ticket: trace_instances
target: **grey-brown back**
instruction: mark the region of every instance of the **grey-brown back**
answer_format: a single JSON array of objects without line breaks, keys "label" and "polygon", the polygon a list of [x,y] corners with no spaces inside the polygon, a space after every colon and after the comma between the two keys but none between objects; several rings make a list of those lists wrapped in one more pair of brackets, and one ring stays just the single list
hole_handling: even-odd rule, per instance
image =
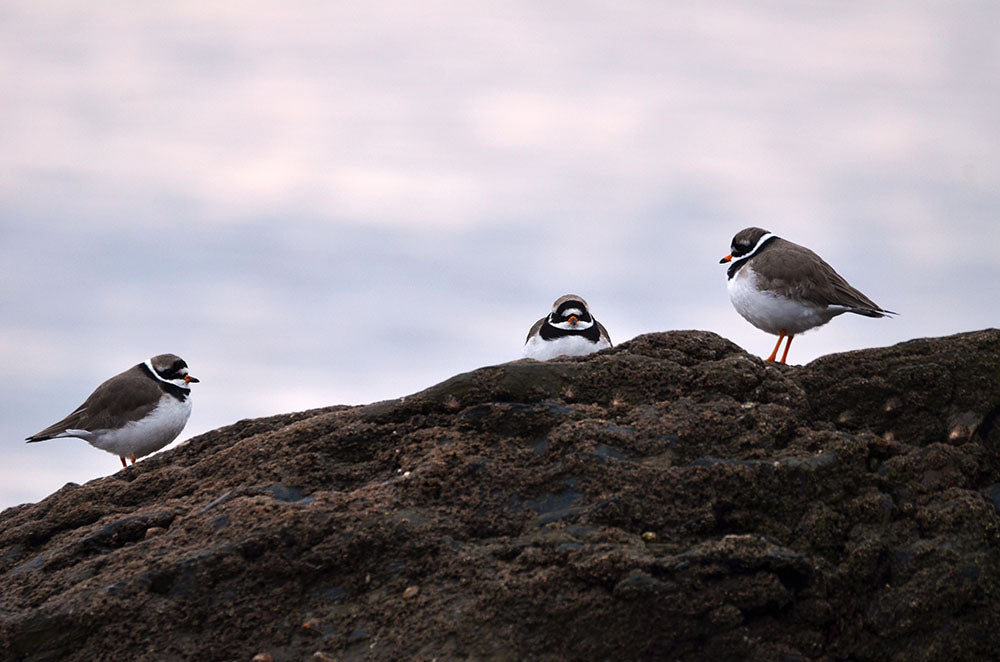
[{"label": "grey-brown back", "polygon": [[881,317],[893,313],[880,307],[864,294],[852,286],[825,261],[809,249],[776,236],[748,260],[753,269],[760,287],[789,297],[807,301],[822,306],[844,306],[856,313],[872,317]]},{"label": "grey-brown back", "polygon": [[130,421],[141,420],[155,408],[164,392],[158,381],[150,376],[143,364],[139,364],[103,382],[86,400],[80,407],[60,421],[27,438],[28,442],[48,440],[68,429],[85,430],[91,432],[104,429],[113,429],[121,427]]}]

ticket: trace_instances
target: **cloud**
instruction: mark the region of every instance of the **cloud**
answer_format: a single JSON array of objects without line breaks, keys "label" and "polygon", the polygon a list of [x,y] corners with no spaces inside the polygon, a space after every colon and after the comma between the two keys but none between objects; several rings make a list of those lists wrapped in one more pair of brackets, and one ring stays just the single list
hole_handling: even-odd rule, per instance
[{"label": "cloud", "polygon": [[[1000,273],[984,248],[999,243],[1000,171],[996,129],[997,7],[954,8],[886,0],[848,7],[776,3],[547,3],[246,3],[230,6],[181,2],[154,8],[114,1],[84,10],[68,2],[12,3],[0,24],[0,68],[0,121],[6,129],[0,159],[0,356],[8,376],[0,390],[0,432],[16,441],[64,414],[103,379],[156,352],[177,351],[203,380],[186,436],[247,416],[403,395],[477,366],[518,358],[526,329],[564,292],[586,296],[617,344],[640,332],[676,328],[714,329],[760,355],[770,351],[771,339],[744,322],[729,306],[718,261],[737,229],[758,224],[818,251],[862,290],[903,315],[893,321],[839,320],[796,341],[796,362],[829,352],[994,324],[982,297]],[[99,452],[81,444],[22,449],[11,455],[25,484],[0,494],[0,504],[44,496],[62,483],[113,471]],[[40,468],[70,456],[57,473]]]}]

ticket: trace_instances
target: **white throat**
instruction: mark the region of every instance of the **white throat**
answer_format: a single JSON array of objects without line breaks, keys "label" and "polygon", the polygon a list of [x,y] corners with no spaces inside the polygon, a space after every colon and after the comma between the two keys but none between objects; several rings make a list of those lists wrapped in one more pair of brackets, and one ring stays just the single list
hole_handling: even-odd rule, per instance
[{"label": "white throat", "polygon": [[757,253],[766,241],[776,236],[775,234],[769,232],[760,237],[752,250],[746,254],[732,260],[735,263],[748,259]]},{"label": "white throat", "polygon": [[171,380],[163,379],[152,366],[151,359],[147,359],[144,364],[156,379],[164,383],[171,384],[188,391],[190,390],[190,386],[188,382],[181,378]]}]

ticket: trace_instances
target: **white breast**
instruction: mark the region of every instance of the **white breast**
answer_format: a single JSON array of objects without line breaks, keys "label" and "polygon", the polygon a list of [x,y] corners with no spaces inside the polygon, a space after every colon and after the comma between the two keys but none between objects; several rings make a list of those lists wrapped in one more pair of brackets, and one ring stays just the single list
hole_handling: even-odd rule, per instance
[{"label": "white breast", "polygon": [[190,396],[183,402],[169,395],[164,394],[156,407],[144,419],[127,423],[124,427],[114,430],[102,430],[94,432],[88,440],[93,446],[123,457],[133,454],[137,457],[145,456],[162,448],[175,439],[183,429],[190,415],[192,407]]},{"label": "white breast", "polygon": [[610,347],[610,343],[604,337],[595,343],[584,337],[576,335],[564,336],[548,341],[542,339],[539,334],[531,337],[525,345],[523,351],[524,357],[545,361],[562,355],[573,356],[583,356]]},{"label": "white breast", "polygon": [[739,314],[756,327],[769,333],[777,335],[783,330],[789,334],[796,334],[827,323],[830,319],[846,310],[842,308],[821,307],[808,302],[791,299],[771,292],[758,289],[758,281],[751,262],[740,269],[733,278],[728,280],[727,287],[732,304]]}]

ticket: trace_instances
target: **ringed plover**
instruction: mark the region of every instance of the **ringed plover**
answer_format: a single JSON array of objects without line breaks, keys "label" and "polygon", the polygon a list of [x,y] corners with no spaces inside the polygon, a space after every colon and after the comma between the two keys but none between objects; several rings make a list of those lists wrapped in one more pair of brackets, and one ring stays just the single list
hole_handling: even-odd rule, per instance
[{"label": "ringed plover", "polygon": [[733,237],[730,254],[721,259],[719,263],[729,263],[727,288],[732,304],[745,319],[762,331],[780,336],[767,362],[774,361],[782,341],[787,336],[788,340],[780,361],[785,363],[792,339],[797,334],[827,323],[835,316],[848,312],[874,318],[897,314],[880,307],[852,286],[818,255],[804,247],[783,239],[764,229],[752,227],[741,230]]},{"label": "ringed plover", "polygon": [[135,464],[136,458],[150,454],[166,446],[180,434],[191,414],[190,384],[200,381],[188,374],[188,366],[184,360],[174,354],[161,354],[134,366],[102,383],[76,410],[60,421],[27,438],[28,443],[64,437],[81,438],[98,448],[119,456],[124,468],[127,457]]},{"label": "ringed plover", "polygon": [[566,294],[555,301],[549,314],[536,322],[531,328],[527,336],[523,351],[525,357],[544,361],[561,355],[576,356],[586,355],[612,346],[609,336],[603,325],[593,318],[585,300],[578,295]]}]

